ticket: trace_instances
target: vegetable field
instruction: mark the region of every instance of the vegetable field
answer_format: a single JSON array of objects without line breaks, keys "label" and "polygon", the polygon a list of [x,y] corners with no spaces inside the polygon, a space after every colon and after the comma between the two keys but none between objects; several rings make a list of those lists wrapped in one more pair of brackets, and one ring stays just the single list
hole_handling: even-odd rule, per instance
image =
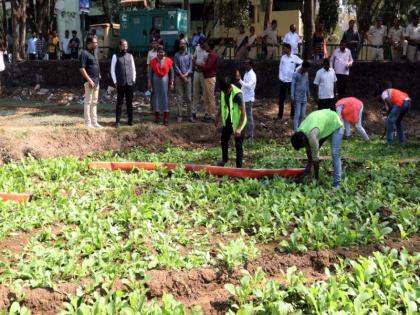
[{"label": "vegetable field", "polygon": [[[386,148],[381,139],[374,137],[369,146],[356,139],[343,142],[343,181],[340,190],[331,190],[332,163],[327,159],[321,163],[321,177],[319,185],[309,179],[302,185],[283,178],[236,180],[174,170],[115,172],[87,169],[92,160],[168,162],[214,164],[220,157],[219,148],[191,150],[169,147],[153,152],[139,149],[119,155],[109,153],[94,159],[63,158],[39,160],[30,157],[19,163],[4,164],[0,169],[0,192],[31,192],[32,201],[25,203],[0,202],[0,314],[284,314],[420,314],[420,163],[408,159],[420,156],[420,142],[412,142],[405,148]],[[273,142],[246,143],[244,164],[257,168],[303,167],[303,152],[295,152],[289,144]],[[329,156],[329,145],[322,149],[322,155]]]}]

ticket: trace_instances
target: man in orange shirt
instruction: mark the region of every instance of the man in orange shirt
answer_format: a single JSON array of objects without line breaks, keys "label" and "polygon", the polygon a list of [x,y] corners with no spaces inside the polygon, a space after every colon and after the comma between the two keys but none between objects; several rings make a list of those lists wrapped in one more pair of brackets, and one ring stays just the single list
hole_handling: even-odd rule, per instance
[{"label": "man in orange shirt", "polygon": [[380,96],[381,100],[385,103],[386,108],[389,113],[387,119],[386,126],[386,130],[387,144],[391,146],[393,138],[394,125],[396,126],[399,139],[401,145],[403,146],[405,143],[405,137],[403,128],[402,124],[402,120],[405,115],[408,111],[411,105],[411,100],[407,93],[401,91],[397,89],[389,88],[384,90]]}]

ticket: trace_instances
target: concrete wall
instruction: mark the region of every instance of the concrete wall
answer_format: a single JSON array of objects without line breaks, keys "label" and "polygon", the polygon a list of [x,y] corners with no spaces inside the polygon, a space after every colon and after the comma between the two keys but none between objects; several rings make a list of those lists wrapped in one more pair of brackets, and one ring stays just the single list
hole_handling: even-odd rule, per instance
[{"label": "concrete wall", "polygon": [[[349,94],[364,99],[371,98],[378,83],[382,83],[386,80],[390,80],[394,86],[408,92],[412,98],[415,106],[420,109],[420,63],[414,64],[405,63],[401,64],[385,63],[357,62],[352,66],[349,84]],[[8,89],[23,87],[33,87],[38,83],[44,88],[82,87],[82,82],[77,61],[26,61],[19,64],[7,64],[6,70],[1,73],[2,86]],[[278,61],[262,61],[256,63],[254,67],[258,78],[256,93],[258,98],[272,98],[278,96]],[[146,65],[144,59],[136,59],[137,77],[136,88],[142,91],[146,91]],[[231,74],[237,65],[235,61],[225,60],[219,63],[218,78]],[[101,86],[105,87],[111,83],[109,72],[110,61],[101,61],[101,69],[102,75]],[[312,82],[317,67],[314,67],[310,74]]]}]

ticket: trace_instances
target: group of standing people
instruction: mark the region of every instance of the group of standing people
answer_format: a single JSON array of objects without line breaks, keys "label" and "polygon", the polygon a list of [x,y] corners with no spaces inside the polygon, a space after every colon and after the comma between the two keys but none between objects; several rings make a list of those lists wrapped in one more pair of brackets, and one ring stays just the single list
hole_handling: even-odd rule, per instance
[{"label": "group of standing people", "polygon": [[72,31],[72,38],[70,38],[70,34],[67,29],[65,32],[65,36],[61,41],[58,36],[56,31],[50,31],[46,40],[42,33],[33,31],[31,37],[28,41],[27,46],[27,58],[30,60],[44,60],[47,55],[49,60],[57,60],[61,55],[61,59],[77,59],[80,45],[80,41],[77,35],[77,31]]}]

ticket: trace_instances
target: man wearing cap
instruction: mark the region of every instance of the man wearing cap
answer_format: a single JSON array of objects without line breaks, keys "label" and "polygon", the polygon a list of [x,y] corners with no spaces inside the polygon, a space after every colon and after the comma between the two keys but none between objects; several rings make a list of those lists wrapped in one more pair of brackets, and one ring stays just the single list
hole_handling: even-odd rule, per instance
[{"label": "man wearing cap", "polygon": [[[199,108],[202,94],[204,94],[204,77],[203,72],[201,68],[206,62],[208,57],[208,53],[203,47],[203,45],[206,40],[203,36],[200,40],[194,52],[193,59],[194,74],[193,79],[193,106],[197,111]],[[193,117],[195,120],[195,113],[193,113]]]},{"label": "man wearing cap", "polygon": [[419,62],[420,60],[420,34],[419,15],[415,13],[412,17],[412,23],[407,26],[406,31],[405,37],[408,42],[407,53],[407,57],[410,62]]},{"label": "man wearing cap", "polygon": [[367,39],[369,43],[368,52],[370,60],[380,61],[384,61],[384,51],[383,46],[387,33],[387,27],[383,25],[383,21],[382,18],[378,17],[374,26],[371,26],[367,34]]},{"label": "man wearing cap", "polygon": [[179,51],[176,53],[174,58],[175,82],[177,98],[178,115],[177,119],[178,123],[182,121],[182,116],[183,104],[187,105],[187,112],[188,118],[192,123],[193,118],[196,114],[196,108],[192,107],[191,98],[191,87],[192,85],[191,80],[193,72],[193,63],[191,54],[187,50],[187,43],[185,39],[179,39]]}]

